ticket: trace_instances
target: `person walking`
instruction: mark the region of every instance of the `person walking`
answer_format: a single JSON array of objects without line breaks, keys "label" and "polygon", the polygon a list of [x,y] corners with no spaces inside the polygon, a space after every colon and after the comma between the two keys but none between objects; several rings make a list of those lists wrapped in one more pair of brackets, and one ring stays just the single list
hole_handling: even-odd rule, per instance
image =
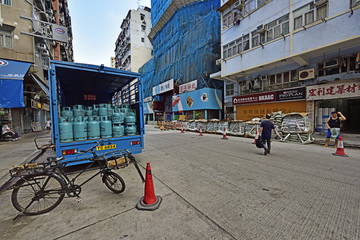
[{"label": "person walking", "polygon": [[46,128],[48,133],[50,133],[51,127],[51,123],[50,118],[48,118],[45,125]]},{"label": "person walking", "polygon": [[9,122],[4,125],[3,125],[2,129],[2,133],[5,137],[5,135],[10,135],[12,137],[12,141],[16,141],[19,140],[19,137],[17,133],[15,132],[14,131],[11,127],[11,122]]},{"label": "person walking", "polygon": [[264,155],[270,154],[271,146],[271,139],[272,131],[273,129],[277,137],[278,136],[279,136],[278,132],[275,128],[273,123],[270,121],[271,115],[266,113],[265,120],[261,122],[259,133],[261,136],[264,147]]},{"label": "person walking", "polygon": [[338,147],[337,146],[338,140],[340,136],[341,132],[340,131],[340,126],[341,122],[346,120],[346,117],[340,112],[333,111],[331,114],[331,117],[329,117],[326,123],[327,129],[328,127],[326,138],[326,142],[324,146],[324,147],[328,147],[328,145],[330,141],[330,139],[335,139],[335,143],[334,148]]}]

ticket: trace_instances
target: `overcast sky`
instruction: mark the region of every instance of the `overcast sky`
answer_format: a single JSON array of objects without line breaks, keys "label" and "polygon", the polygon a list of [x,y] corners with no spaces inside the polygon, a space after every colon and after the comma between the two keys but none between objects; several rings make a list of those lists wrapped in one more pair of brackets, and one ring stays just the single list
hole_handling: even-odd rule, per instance
[{"label": "overcast sky", "polygon": [[75,62],[92,64],[110,66],[110,57],[115,55],[114,51],[115,47],[115,42],[120,32],[120,25],[130,9],[137,9],[139,5],[151,7],[151,0],[78,0],[69,0],[68,2],[72,25],[74,56]]}]

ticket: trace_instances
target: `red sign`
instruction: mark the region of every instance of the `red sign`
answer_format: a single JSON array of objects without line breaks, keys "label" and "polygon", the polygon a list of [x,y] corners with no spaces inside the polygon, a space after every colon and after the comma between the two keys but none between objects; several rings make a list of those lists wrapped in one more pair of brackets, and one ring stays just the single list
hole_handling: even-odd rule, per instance
[{"label": "red sign", "polygon": [[255,94],[241,96],[237,96],[232,98],[232,101],[233,105],[250,104],[254,103],[267,102],[276,101],[276,92],[269,92],[265,93]]},{"label": "red sign", "polygon": [[84,95],[84,100],[89,101],[96,101],[96,95]]},{"label": "red sign", "polygon": [[333,99],[341,98],[356,97],[360,96],[360,82],[357,81],[344,83],[345,82],[340,82],[336,81],[328,84],[311,86],[307,87],[307,100]]}]

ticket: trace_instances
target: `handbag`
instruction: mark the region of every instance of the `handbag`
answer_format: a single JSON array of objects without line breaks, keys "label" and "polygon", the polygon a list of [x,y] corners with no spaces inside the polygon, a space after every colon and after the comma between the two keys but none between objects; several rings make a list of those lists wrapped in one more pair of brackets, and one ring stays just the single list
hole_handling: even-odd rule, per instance
[{"label": "handbag", "polygon": [[260,135],[256,142],[256,147],[259,148],[264,148],[263,142],[261,137]]}]

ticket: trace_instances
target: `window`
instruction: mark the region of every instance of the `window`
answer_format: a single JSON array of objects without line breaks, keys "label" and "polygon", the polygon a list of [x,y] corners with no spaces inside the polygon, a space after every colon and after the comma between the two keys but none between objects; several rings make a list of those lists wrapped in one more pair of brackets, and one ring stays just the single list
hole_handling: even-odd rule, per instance
[{"label": "window", "polygon": [[243,51],[242,48],[242,38],[241,38],[237,40],[236,39],[236,43],[238,47],[237,46],[238,52],[239,53]]},{"label": "window", "polygon": [[144,14],[140,14],[140,18],[142,21],[145,20],[145,15]]},{"label": "window", "polygon": [[248,34],[244,36],[243,39],[243,51],[245,51],[249,49],[250,48],[249,39],[249,34]]},{"label": "window", "polygon": [[257,1],[255,0],[245,0],[245,4],[243,5],[245,5],[244,9],[246,13],[249,13],[256,9],[256,5]]},{"label": "window", "polygon": [[13,47],[13,36],[12,31],[10,31],[4,30],[0,28],[0,47],[3,47],[12,49]]},{"label": "window", "polygon": [[327,4],[324,4],[322,5],[318,7],[317,7],[316,12],[317,18],[315,19],[320,20],[327,17]]},{"label": "window", "polygon": [[146,30],[146,26],[145,25],[141,25],[142,31],[145,31]]},{"label": "window", "polygon": [[12,5],[12,1],[10,0],[0,0],[0,5],[2,2],[2,4],[10,6]]},{"label": "window", "polygon": [[141,42],[145,42],[145,38],[141,38]]},{"label": "window", "polygon": [[267,42],[280,37],[283,33],[284,35],[289,33],[289,16],[288,14],[284,16],[267,24],[267,25],[266,40],[265,37],[264,35],[264,43],[265,41]]},{"label": "window", "polygon": [[251,32],[252,40],[252,44],[251,46],[252,48],[258,46],[259,44],[259,36],[260,36],[257,31],[256,29],[255,31]]},{"label": "window", "polygon": [[226,84],[226,96],[233,96],[234,94],[234,84]]},{"label": "window", "polygon": [[296,10],[293,12],[294,16],[294,30],[299,29],[304,26],[327,17],[328,6],[327,3],[315,7],[314,3],[310,3],[301,8]]},{"label": "window", "polygon": [[224,47],[223,45],[223,59],[226,59],[228,56],[227,52],[228,46],[229,45],[225,45]]}]

